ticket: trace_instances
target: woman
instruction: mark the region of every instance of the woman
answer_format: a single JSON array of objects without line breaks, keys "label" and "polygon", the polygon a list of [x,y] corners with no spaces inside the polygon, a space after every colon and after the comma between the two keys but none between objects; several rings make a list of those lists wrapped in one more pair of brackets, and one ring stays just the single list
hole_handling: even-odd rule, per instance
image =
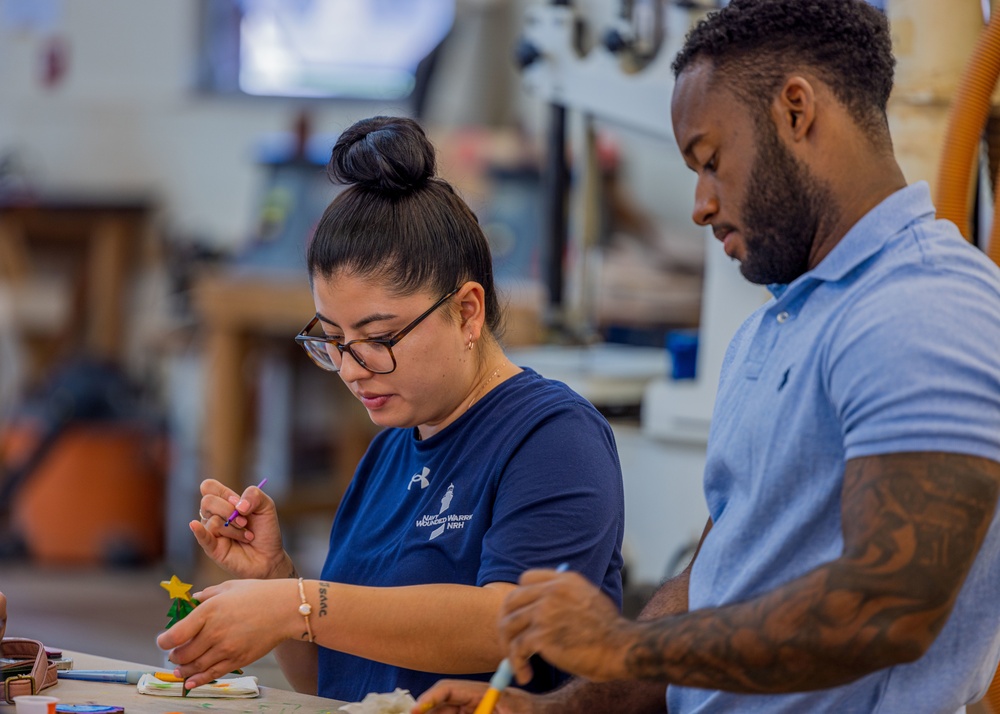
[{"label": "woman", "polygon": [[[610,427],[591,405],[565,386],[510,363],[497,340],[502,322],[487,241],[470,209],[435,172],[435,152],[420,127],[409,119],[377,117],[357,122],[337,140],[329,167],[333,179],[350,185],[327,207],[308,250],[308,267],[317,314],[296,339],[319,366],[338,375],[383,429],[372,441],[337,512],[321,580],[302,580],[282,546],[273,500],[253,486],[239,496],[213,479],[202,483],[201,519],[189,525],[206,554],[239,579],[198,593],[200,608],[158,638],[190,688],[255,660],[273,648],[290,683],[298,690],[351,701],[399,686],[419,695],[443,674],[487,677],[502,658],[495,620],[502,599],[525,569],[567,563],[621,603],[623,500],[620,468]],[[559,674],[541,662],[533,684],[539,691],[555,686]],[[235,505],[237,529],[223,525]]]}]

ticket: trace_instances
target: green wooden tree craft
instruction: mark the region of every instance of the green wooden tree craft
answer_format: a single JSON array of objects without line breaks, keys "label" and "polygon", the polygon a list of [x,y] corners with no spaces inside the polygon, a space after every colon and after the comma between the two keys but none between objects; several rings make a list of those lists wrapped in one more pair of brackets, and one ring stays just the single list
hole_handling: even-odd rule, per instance
[{"label": "green wooden tree craft", "polygon": [[166,590],[172,599],[172,603],[168,613],[168,621],[166,628],[168,629],[192,612],[199,602],[188,594],[192,586],[179,580],[176,575],[172,575],[170,581],[161,581],[160,585]]},{"label": "green wooden tree craft", "polygon": [[[172,575],[170,581],[161,581],[160,585],[166,590],[172,599],[172,604],[167,614],[169,619],[165,629],[168,629],[191,613],[200,602],[188,594],[193,585],[182,582],[176,575]],[[235,669],[232,674],[243,674],[243,669]],[[189,690],[183,687],[182,692],[183,696],[187,696]]]}]

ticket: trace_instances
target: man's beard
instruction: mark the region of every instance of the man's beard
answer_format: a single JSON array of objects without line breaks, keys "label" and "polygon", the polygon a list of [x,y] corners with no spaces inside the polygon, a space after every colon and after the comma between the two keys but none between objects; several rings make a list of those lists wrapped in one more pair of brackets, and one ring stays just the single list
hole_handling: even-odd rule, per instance
[{"label": "man's beard", "polygon": [[808,168],[797,160],[780,140],[774,127],[768,122],[766,126],[757,128],[756,136],[759,146],[749,176],[743,213],[745,254],[739,269],[746,279],[757,284],[788,284],[807,271],[809,258],[821,219],[830,217],[835,206],[830,190],[811,174]]}]

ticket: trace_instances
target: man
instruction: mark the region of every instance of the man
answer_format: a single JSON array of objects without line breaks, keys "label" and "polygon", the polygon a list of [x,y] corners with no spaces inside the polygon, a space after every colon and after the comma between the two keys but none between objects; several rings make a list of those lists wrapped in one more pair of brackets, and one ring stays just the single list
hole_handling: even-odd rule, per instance
[{"label": "man", "polygon": [[[1000,469],[1000,272],[949,223],[936,221],[926,184],[907,185],[895,160],[885,114],[894,64],[885,18],[862,0],[735,0],[692,30],[674,64],[673,127],[686,164],[698,175],[693,220],[710,227],[750,281],[768,285],[774,297],[745,322],[731,343],[722,371],[704,477],[710,520],[691,567],[659,590],[636,623],[623,620],[591,584],[572,574],[530,570],[505,602],[499,626],[521,684],[531,676],[526,661],[534,653],[582,678],[540,699],[509,688],[497,711],[622,712],[663,711],[665,685],[670,714],[698,712],[856,712],[953,714],[982,696],[1000,659],[1000,520],[996,516]],[[483,689],[445,681],[420,697],[443,711],[472,711]]]}]

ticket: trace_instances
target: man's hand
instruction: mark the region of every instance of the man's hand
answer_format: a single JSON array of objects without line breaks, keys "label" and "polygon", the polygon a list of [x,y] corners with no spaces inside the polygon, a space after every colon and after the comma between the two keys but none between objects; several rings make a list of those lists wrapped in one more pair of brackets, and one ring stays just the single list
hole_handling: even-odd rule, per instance
[{"label": "man's hand", "polygon": [[[410,714],[473,714],[488,688],[488,683],[463,680],[442,680],[420,696]],[[515,688],[507,687],[502,693],[494,709],[495,714],[540,714],[545,711],[541,698]]]},{"label": "man's hand", "polygon": [[[544,695],[532,695],[510,687],[504,690],[495,710],[499,714],[618,714],[623,711],[632,714],[655,714],[665,712],[665,685],[634,681],[620,681],[597,683],[576,679],[557,690]],[[472,714],[487,689],[486,683],[449,680],[443,680],[421,696],[412,713],[439,712],[449,714]],[[681,614],[687,610],[687,593],[692,561],[682,573],[663,584],[640,613],[639,620],[644,621]],[[709,520],[702,536],[703,541],[713,524]]]},{"label": "man's hand", "polygon": [[501,642],[507,650],[519,684],[527,684],[531,679],[532,673],[529,658],[536,653],[556,667],[594,681],[605,681],[626,677],[624,662],[628,631],[633,625],[620,617],[613,602],[580,575],[573,573],[558,573],[553,570],[532,570],[524,573],[519,581],[521,586],[507,595],[501,608],[500,623]]}]

